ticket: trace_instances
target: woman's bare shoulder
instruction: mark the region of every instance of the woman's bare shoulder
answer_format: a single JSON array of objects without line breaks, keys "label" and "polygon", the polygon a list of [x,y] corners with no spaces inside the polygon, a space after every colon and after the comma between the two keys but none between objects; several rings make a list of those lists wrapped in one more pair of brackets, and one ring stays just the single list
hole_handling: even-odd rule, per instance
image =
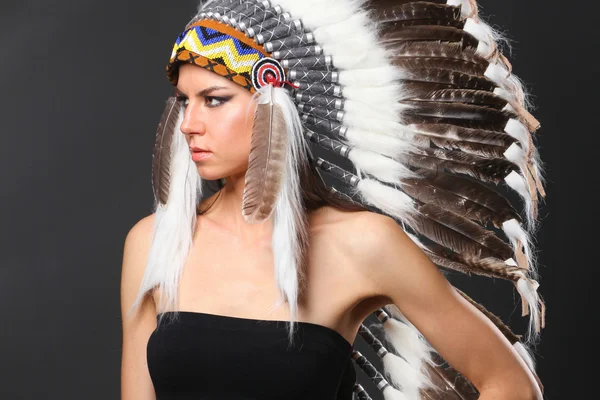
[{"label": "woman's bare shoulder", "polygon": [[[366,255],[373,253],[373,236],[379,235],[380,230],[386,231],[385,224],[389,224],[389,217],[368,210],[360,211],[351,211],[329,206],[324,206],[312,213],[310,217],[314,222],[311,226],[312,238],[311,244],[316,246],[316,258],[326,260],[327,270],[336,272],[335,282],[344,282],[342,292],[352,297],[346,304],[351,304],[355,311],[357,317],[356,321],[361,321],[382,304],[386,304],[381,297],[378,288],[370,278],[372,264],[364,262],[370,258]],[[331,263],[330,259],[332,253],[338,262]],[[357,306],[360,301],[365,306]],[[332,268],[336,266],[340,268]]]},{"label": "woman's bare shoulder", "polygon": [[350,259],[352,264],[356,264],[357,268],[365,268],[369,270],[371,266],[365,261],[369,261],[371,255],[383,250],[389,242],[389,236],[397,235],[402,229],[391,217],[367,210],[361,211],[350,211],[328,206],[317,210],[315,214],[311,215],[311,232],[318,241],[320,237],[329,246],[335,246]]},{"label": "woman's bare shoulder", "polygon": [[[361,211],[341,209],[333,206],[324,206],[314,210],[309,214],[309,218],[311,229],[325,229],[339,231],[340,233],[347,232],[347,229],[351,229],[355,233],[358,231],[366,231],[375,229],[382,224],[390,223],[391,218],[371,211],[365,210]],[[351,235],[344,234],[342,237],[346,237]],[[329,233],[335,233],[330,231]]]},{"label": "woman's bare shoulder", "polygon": [[129,231],[126,237],[124,245],[123,254],[121,290],[123,306],[128,306],[132,303],[141,282],[144,272],[151,245],[152,232],[155,218],[155,214],[151,214],[137,221]]},{"label": "woman's bare shoulder", "polygon": [[336,248],[343,254],[347,255],[352,261],[361,264],[364,259],[364,253],[372,253],[382,237],[386,235],[391,224],[395,224],[394,220],[387,216],[370,211],[349,211],[330,206],[324,206],[309,215],[310,232],[314,243],[321,240],[323,245],[318,247]]},{"label": "woman's bare shoulder", "polygon": [[153,228],[156,214],[152,212],[152,214],[146,216],[137,221],[129,231],[127,237],[137,238],[147,235],[151,233]]}]

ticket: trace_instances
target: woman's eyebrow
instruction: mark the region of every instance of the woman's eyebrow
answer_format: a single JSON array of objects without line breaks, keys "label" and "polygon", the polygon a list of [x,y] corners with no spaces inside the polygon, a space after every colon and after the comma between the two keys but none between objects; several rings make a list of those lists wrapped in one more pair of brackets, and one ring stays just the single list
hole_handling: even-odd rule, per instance
[{"label": "woman's eyebrow", "polygon": [[[203,97],[214,91],[221,89],[227,89],[227,87],[215,85],[201,90],[196,93],[196,97]],[[177,87],[176,90],[179,94],[183,94]]]}]

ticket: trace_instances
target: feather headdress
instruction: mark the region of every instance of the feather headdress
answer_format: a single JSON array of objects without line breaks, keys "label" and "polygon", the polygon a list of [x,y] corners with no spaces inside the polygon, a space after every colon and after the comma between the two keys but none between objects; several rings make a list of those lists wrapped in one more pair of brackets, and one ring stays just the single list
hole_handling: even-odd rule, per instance
[{"label": "feather headdress", "polygon": [[[537,292],[537,269],[532,235],[536,227],[539,199],[545,195],[541,161],[532,136],[540,124],[527,110],[527,99],[522,85],[498,47],[499,34],[479,18],[476,0],[441,0],[419,1],[397,0],[216,0],[203,3],[176,41],[167,70],[170,81],[176,85],[179,63],[192,63],[230,79],[255,94],[257,102],[242,213],[248,223],[272,221],[276,281],[283,301],[289,304],[291,340],[297,299],[302,287],[306,222],[302,207],[298,172],[308,162],[331,178],[330,190],[340,197],[395,219],[436,265],[443,269],[510,280],[522,298],[522,315],[529,315],[529,330],[522,341],[497,317],[462,292],[457,291],[500,329],[534,373],[535,365],[528,346],[534,345],[545,322],[545,306]],[[157,285],[165,289],[167,301],[158,308],[173,306],[179,274],[191,243],[195,221],[195,206],[201,197],[201,183],[178,132],[182,113],[175,99],[169,100],[158,128],[154,153],[153,174],[157,216],[150,258],[135,307],[146,292]],[[367,357],[355,350],[353,360],[389,399],[477,399],[476,388],[443,360],[393,303],[376,311],[380,339],[364,323],[359,333],[383,360],[384,373],[380,373]],[[309,143],[336,157],[310,157]],[[358,399],[371,398],[360,384],[354,386]],[[335,160],[345,156],[353,169],[343,168]],[[514,203],[511,198],[522,198],[522,207]],[[291,90],[283,83],[292,79]]]}]

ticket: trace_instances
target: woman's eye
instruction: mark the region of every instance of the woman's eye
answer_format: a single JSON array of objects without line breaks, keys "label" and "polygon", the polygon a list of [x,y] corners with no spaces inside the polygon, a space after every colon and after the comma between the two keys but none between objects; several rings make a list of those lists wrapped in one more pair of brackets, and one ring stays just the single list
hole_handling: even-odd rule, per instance
[{"label": "woman's eye", "polygon": [[206,96],[207,107],[216,107],[222,104],[228,100],[229,99],[216,97]]},{"label": "woman's eye", "polygon": [[177,101],[182,103],[184,107],[188,105],[189,104],[189,100],[188,98],[184,96],[179,95],[175,97]]}]

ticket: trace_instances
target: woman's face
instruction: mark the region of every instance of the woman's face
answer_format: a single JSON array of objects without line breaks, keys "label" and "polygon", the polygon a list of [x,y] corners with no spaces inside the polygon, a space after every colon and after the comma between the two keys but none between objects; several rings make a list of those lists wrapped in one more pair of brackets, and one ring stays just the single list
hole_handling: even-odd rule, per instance
[{"label": "woman's face", "polygon": [[177,87],[178,96],[185,108],[184,118],[181,127],[181,132],[185,135],[189,148],[196,147],[213,152],[210,156],[206,158],[195,160],[199,174],[203,179],[214,180],[238,174],[245,174],[248,167],[248,159],[251,147],[251,136],[255,103],[250,92],[226,78],[203,68],[190,64],[182,64],[179,68],[179,75]]}]

